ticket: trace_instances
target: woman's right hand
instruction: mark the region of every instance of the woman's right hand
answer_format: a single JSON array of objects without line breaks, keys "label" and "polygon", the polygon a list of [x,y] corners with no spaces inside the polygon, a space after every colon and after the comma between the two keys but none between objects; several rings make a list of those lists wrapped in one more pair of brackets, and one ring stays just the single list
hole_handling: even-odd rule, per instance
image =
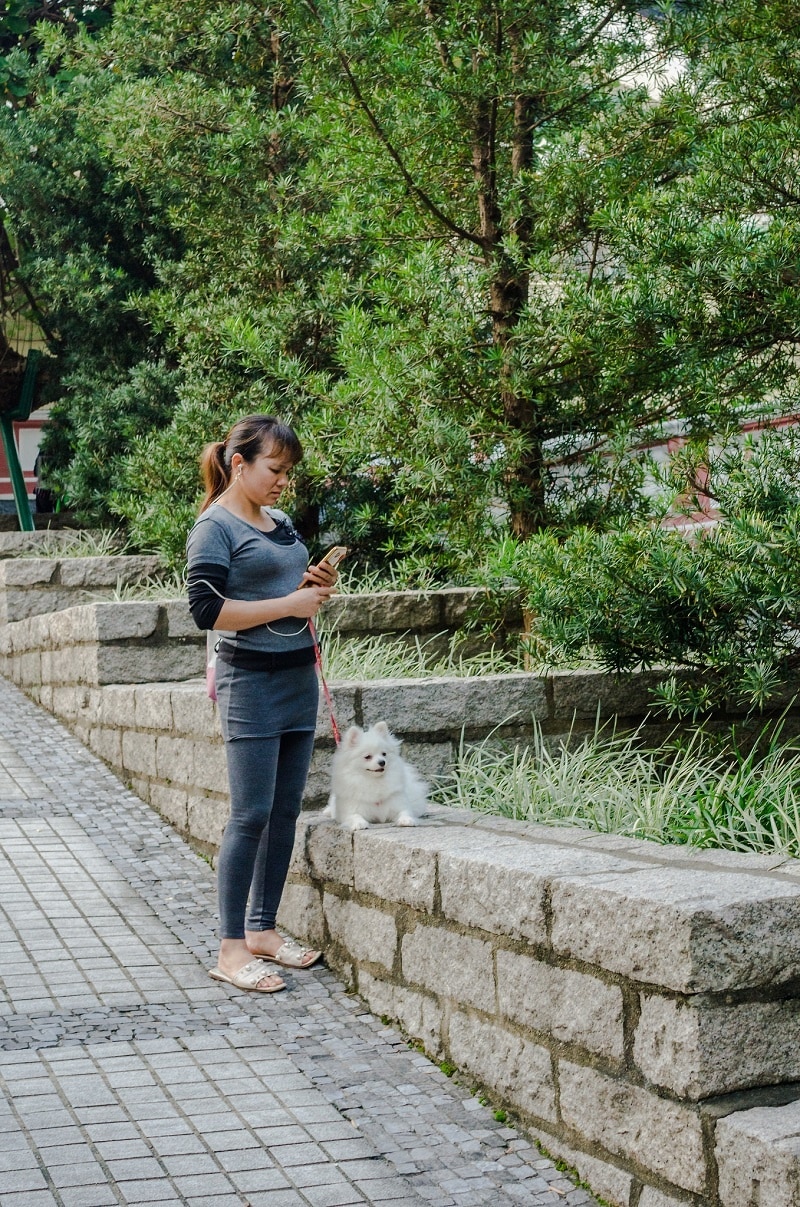
[{"label": "woman's right hand", "polygon": [[315,617],[321,606],[336,593],[334,587],[322,587],[308,585],[288,596],[284,600],[287,607],[287,616],[302,618],[311,618]]}]

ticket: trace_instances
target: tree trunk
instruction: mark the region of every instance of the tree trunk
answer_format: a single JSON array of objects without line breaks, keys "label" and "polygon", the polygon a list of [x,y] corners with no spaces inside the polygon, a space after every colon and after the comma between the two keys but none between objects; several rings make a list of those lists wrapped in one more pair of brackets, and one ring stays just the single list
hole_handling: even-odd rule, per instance
[{"label": "tree trunk", "polygon": [[[488,262],[497,269],[490,285],[490,304],[493,344],[500,352],[500,397],[504,418],[508,424],[527,438],[528,445],[517,463],[509,472],[508,493],[512,533],[523,540],[546,524],[544,461],[540,428],[534,401],[518,393],[513,383],[513,336],[528,299],[529,274],[508,262],[502,248],[503,231],[495,198],[493,207],[485,201],[479,203],[479,215],[491,214],[495,221],[482,225]],[[519,93],[513,100],[513,128],[511,152],[511,168],[514,178],[532,165],[533,156],[531,132],[535,98]],[[509,232],[518,247],[525,251],[530,243],[532,224],[530,215],[522,213],[509,224]]]},{"label": "tree trunk", "polygon": [[500,393],[503,415],[508,424],[527,438],[528,444],[508,475],[508,493],[512,533],[522,540],[546,525],[545,479],[542,443],[535,403],[531,398],[522,395],[514,388],[512,366],[514,332],[527,300],[528,284],[527,274],[514,274],[500,270],[490,284],[493,343],[501,352]]}]

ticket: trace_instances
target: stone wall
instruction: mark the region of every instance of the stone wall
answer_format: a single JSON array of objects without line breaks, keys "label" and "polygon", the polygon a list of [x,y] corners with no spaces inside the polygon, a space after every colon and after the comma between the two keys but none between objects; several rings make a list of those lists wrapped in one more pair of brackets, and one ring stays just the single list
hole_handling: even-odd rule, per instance
[{"label": "stone wall", "polygon": [[0,561],[0,624],[17,621],[83,604],[92,593],[112,590],[158,574],[162,567],[160,559],[153,556],[116,556],[63,558],[9,557]]},{"label": "stone wall", "polygon": [[[432,591],[404,591],[338,595],[327,604],[322,614],[323,627],[351,636],[402,635],[430,638],[435,635],[450,636],[463,630],[485,596],[485,591],[477,588],[451,588]],[[499,627],[509,634],[519,633],[522,628],[522,615],[518,604],[511,597],[499,621]],[[486,646],[486,639],[474,634],[471,639],[476,647]]]},{"label": "stone wall", "polygon": [[[67,509],[56,513],[32,513],[36,534],[46,535],[57,531],[66,530],[69,538],[74,536],[75,531],[91,531],[87,528],[82,528],[81,524],[76,520],[75,514]],[[10,512],[0,512],[0,556],[4,556],[2,551],[5,538],[10,537],[28,537],[30,533],[20,531],[18,518],[15,510]]]},{"label": "stone wall", "polygon": [[[118,555],[103,557],[71,558],[36,557],[36,546],[45,540],[51,545],[60,538],[66,540],[74,537],[73,533],[0,533],[0,622],[11,622],[85,603],[87,592],[103,592],[148,576],[156,576],[163,568],[158,557]],[[320,627],[356,637],[379,634],[419,636],[450,635],[462,630],[485,593],[478,588],[455,588],[432,591],[381,592],[337,595],[326,604]],[[511,600],[501,622],[509,633],[521,629],[519,606]],[[186,610],[186,598],[174,602]]]},{"label": "stone wall", "polygon": [[[662,676],[657,672],[612,677],[595,670],[557,671],[544,676],[524,672],[468,678],[436,678],[371,681],[355,687],[353,704],[342,704],[345,718],[353,714],[360,723],[386,717],[402,735],[422,745],[447,746],[433,761],[437,767],[448,761],[461,736],[477,739],[495,728],[499,735],[529,736],[533,718],[554,741],[594,727],[599,715],[629,729],[648,724],[655,736],[670,727],[651,710],[652,689]],[[122,684],[175,682],[202,676],[205,664],[205,635],[194,626],[185,599],[162,602],[95,602],[0,625],[0,671],[65,717],[74,715],[66,689]],[[331,602],[328,624],[350,637],[366,632],[372,615],[380,615],[384,633],[438,634],[446,624],[453,633],[463,625],[476,593],[466,590],[436,593],[403,593],[390,604],[375,596],[341,596]],[[347,700],[350,687],[343,685],[340,692]],[[26,568],[36,564],[31,560],[17,563]]]},{"label": "stone wall", "polygon": [[326,957],[377,1013],[395,1019],[437,1059],[448,1061],[526,1122],[549,1150],[575,1166],[596,1192],[618,1207],[676,1207],[687,1204],[745,1207],[796,1207],[800,1153],[800,1100],[782,1108],[768,1105],[800,1097],[800,866],[786,859],[701,852],[439,810],[429,823],[412,830],[378,827],[352,834],[312,815],[303,819],[280,920],[285,927],[326,949]]},{"label": "stone wall", "polygon": [[39,615],[0,627],[0,670],[15,682],[35,694],[37,689],[182,680],[203,673],[206,637],[194,626],[184,601],[162,602],[103,602],[71,607],[59,612]]},{"label": "stone wall", "polygon": [[[62,541],[66,544],[74,544],[77,529],[75,524],[65,525],[62,515],[34,515],[36,530],[32,532],[22,532],[15,513],[0,512],[0,558],[16,558],[20,555],[35,557],[37,550],[44,548],[52,549],[53,545]],[[92,535],[95,529],[82,529],[83,535]]]}]

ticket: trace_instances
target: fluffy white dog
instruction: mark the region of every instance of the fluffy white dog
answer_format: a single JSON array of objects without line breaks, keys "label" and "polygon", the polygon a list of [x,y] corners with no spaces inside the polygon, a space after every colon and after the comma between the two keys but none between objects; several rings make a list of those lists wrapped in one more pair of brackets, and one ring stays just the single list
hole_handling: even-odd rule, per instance
[{"label": "fluffy white dog", "polygon": [[366,731],[354,725],[347,730],[333,758],[332,769],[332,790],[324,814],[352,830],[366,828],[371,822],[392,822],[404,826],[413,826],[426,811],[428,786],[412,766],[403,759],[400,753],[401,742],[391,734],[385,722],[378,722]]}]

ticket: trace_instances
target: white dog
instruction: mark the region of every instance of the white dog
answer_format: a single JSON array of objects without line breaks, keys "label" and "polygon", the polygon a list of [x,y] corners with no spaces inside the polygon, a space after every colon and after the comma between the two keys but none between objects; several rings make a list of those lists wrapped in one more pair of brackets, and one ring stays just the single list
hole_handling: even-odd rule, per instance
[{"label": "white dog", "polygon": [[398,825],[413,826],[426,811],[428,786],[400,754],[400,741],[391,734],[385,722],[378,722],[366,731],[354,725],[347,730],[333,758],[332,769],[332,789],[328,804],[323,813],[352,830],[366,828],[372,822],[394,822]]}]

